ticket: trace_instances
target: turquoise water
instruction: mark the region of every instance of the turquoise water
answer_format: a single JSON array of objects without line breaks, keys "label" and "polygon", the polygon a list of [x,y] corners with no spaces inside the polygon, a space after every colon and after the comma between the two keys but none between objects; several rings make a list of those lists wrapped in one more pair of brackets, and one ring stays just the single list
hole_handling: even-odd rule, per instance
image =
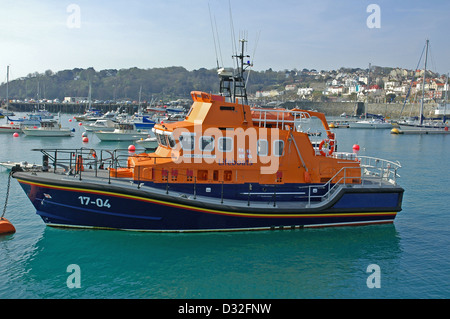
[{"label": "turquoise water", "polygon": [[[339,151],[351,151],[352,145],[357,143],[362,147],[360,154],[401,161],[399,184],[405,188],[403,208],[392,225],[254,232],[187,234],[153,234],[117,231],[56,229],[45,226],[17,182],[13,178],[5,217],[13,223],[17,231],[14,235],[0,236],[0,298],[148,298],[152,299],[169,298],[222,298],[276,298],[290,299],[315,298],[450,298],[450,211],[449,207],[450,189],[448,185],[450,174],[450,135],[391,135],[389,130],[336,129]],[[76,136],[71,138],[33,138],[22,135],[17,139],[8,134],[0,134],[0,161],[27,161],[41,164],[41,152],[30,152],[31,148],[68,148],[85,146],[96,148],[127,147],[129,143],[101,143],[94,135],[89,135],[90,142],[86,145],[81,142],[81,128],[66,115],[61,123],[76,128]],[[367,282],[372,273],[366,269],[373,264],[379,265],[379,288],[369,288]],[[67,266],[77,264],[80,271],[76,282],[80,283],[81,288],[68,288],[68,281],[74,273]],[[0,172],[0,198],[4,201],[8,172],[4,168]]]}]

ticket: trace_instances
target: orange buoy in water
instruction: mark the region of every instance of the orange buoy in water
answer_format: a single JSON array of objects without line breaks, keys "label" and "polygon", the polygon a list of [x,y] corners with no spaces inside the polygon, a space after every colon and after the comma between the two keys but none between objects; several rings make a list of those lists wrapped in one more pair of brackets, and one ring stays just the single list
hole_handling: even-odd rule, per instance
[{"label": "orange buoy in water", "polygon": [[5,218],[1,217],[0,220],[0,235],[7,234],[15,233],[15,227]]}]

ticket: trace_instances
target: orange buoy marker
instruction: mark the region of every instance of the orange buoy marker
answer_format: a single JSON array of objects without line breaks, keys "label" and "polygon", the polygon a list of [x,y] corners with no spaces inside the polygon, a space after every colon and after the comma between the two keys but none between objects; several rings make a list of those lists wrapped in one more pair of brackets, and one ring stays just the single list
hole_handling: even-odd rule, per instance
[{"label": "orange buoy marker", "polygon": [[83,137],[82,141],[85,143],[87,143],[89,141],[88,137]]},{"label": "orange buoy marker", "polygon": [[5,218],[1,217],[0,220],[0,235],[9,234],[15,233],[16,231],[15,227]]}]

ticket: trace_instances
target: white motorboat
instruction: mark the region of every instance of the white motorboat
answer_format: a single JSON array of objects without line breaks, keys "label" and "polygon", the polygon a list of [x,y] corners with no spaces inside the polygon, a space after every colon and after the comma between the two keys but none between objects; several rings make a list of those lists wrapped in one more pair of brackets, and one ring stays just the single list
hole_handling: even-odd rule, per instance
[{"label": "white motorboat", "polygon": [[102,141],[134,141],[138,140],[142,138],[148,138],[149,132],[145,130],[141,130],[137,129],[134,123],[124,122],[122,123],[116,123],[115,126],[114,131],[94,131],[95,135]]},{"label": "white motorboat", "polygon": [[383,129],[392,129],[392,123],[377,119],[367,119],[365,120],[357,121],[353,122],[349,122],[349,127],[352,128],[362,128]]},{"label": "white motorboat", "polygon": [[147,150],[153,150],[157,148],[158,146],[158,142],[156,137],[148,137],[148,138],[137,140],[136,143]]},{"label": "white motorboat", "polygon": [[8,161],[6,162],[0,162],[0,166],[2,166],[6,168],[7,169],[11,169],[14,167],[18,166],[25,170],[39,169],[43,166],[29,163],[26,161],[16,162]]},{"label": "white motorboat", "polygon": [[20,132],[22,131],[21,126],[20,124],[16,124],[12,122],[11,123],[7,123],[0,125],[0,133],[9,133]]},{"label": "white motorboat", "polygon": [[99,119],[93,123],[85,125],[84,126],[85,130],[89,132],[96,131],[114,131],[115,127],[115,122],[109,119]]},{"label": "white motorboat", "polygon": [[74,135],[72,129],[68,128],[62,128],[59,123],[51,122],[45,122],[43,121],[39,127],[35,126],[31,127],[23,127],[22,130],[27,136],[50,137],[61,137],[72,136]]}]

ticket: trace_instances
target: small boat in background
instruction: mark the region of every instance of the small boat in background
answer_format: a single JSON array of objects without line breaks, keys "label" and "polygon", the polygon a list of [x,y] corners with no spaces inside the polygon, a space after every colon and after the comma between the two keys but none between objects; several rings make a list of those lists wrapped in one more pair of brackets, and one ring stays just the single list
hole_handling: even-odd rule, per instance
[{"label": "small boat in background", "polygon": [[147,150],[155,150],[158,146],[158,142],[156,137],[154,136],[155,137],[150,137],[143,139],[137,140],[136,143]]},{"label": "small boat in background", "polygon": [[89,132],[98,131],[114,131],[115,125],[116,123],[113,121],[109,119],[100,119],[92,123],[85,125],[84,126],[85,130]]},{"label": "small boat in background", "polygon": [[23,170],[31,170],[35,169],[37,170],[43,168],[41,167],[43,166],[32,163],[34,164],[29,163],[26,161],[16,162],[9,161],[5,162],[0,162],[0,166],[2,166],[7,169],[11,170],[14,167],[19,167]]},{"label": "small boat in background", "polygon": [[7,121],[4,125],[0,125],[0,133],[20,132],[22,127],[18,124],[10,121],[9,120],[8,116],[11,116],[15,114],[13,112],[8,111],[9,105],[9,95],[8,91],[9,77],[9,66],[7,66],[7,79],[6,100],[6,110],[2,109],[1,110],[0,115],[1,113],[1,118],[7,117]]},{"label": "small boat in background", "polygon": [[393,127],[391,123],[379,118],[372,118],[370,119],[365,119],[360,121],[350,122],[349,124],[349,128],[361,128],[380,129],[392,129],[392,126]]},{"label": "small boat in background", "polygon": [[27,136],[50,137],[66,137],[74,135],[72,129],[68,128],[62,128],[60,123],[43,121],[40,126],[26,127],[22,128],[22,130]]},{"label": "small boat in background", "polygon": [[21,126],[20,124],[16,124],[12,122],[10,123],[7,122],[7,123],[0,125],[0,133],[8,133],[21,132],[22,130]]},{"label": "small boat in background", "polygon": [[137,140],[141,138],[148,138],[149,132],[145,130],[141,130],[137,129],[134,123],[126,122],[121,123],[116,123],[113,131],[94,131],[95,135],[102,141],[133,141]]}]

